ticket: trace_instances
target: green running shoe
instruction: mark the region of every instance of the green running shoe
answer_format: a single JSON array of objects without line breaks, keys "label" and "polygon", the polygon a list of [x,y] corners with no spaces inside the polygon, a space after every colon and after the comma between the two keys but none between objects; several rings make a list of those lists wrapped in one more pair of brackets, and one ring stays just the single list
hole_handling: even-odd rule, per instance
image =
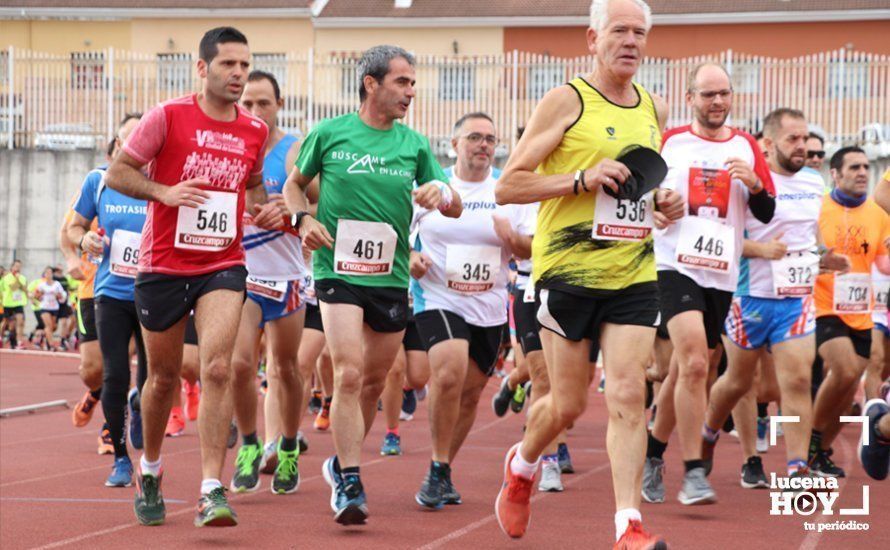
[{"label": "green running shoe", "polygon": [[527,388],[528,384],[522,385],[523,384],[518,384],[514,391],[512,399],[510,403],[510,409],[515,413],[520,413],[524,406],[526,400],[527,394]]},{"label": "green running shoe", "polygon": [[196,515],[194,523],[196,527],[202,527],[206,526],[215,527],[224,527],[237,525],[237,516],[228,503],[225,493],[226,489],[221,486],[214,489],[208,494],[202,495],[198,502]]},{"label": "green running shoe", "polygon": [[274,473],[271,488],[272,493],[281,495],[294,493],[298,490],[300,479],[298,467],[298,461],[300,452],[299,448],[293,451],[287,451],[280,449],[280,443],[277,451],[278,463]]},{"label": "green running shoe", "polygon": [[137,474],[137,492],[134,501],[134,511],[137,519],[142,525],[153,526],[164,524],[166,511],[163,496],[160,490],[160,486],[163,475],[163,471],[156,477],[150,474]]},{"label": "green running shoe", "polygon": [[236,493],[251,492],[257,490],[260,485],[260,465],[263,453],[263,446],[261,440],[255,445],[242,445],[239,449],[235,464],[236,470],[231,483],[231,490]]}]

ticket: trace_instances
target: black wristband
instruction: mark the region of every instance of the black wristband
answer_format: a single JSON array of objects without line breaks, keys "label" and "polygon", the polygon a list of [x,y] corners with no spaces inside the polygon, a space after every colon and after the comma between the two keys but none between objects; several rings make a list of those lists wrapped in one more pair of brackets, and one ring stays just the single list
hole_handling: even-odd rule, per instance
[{"label": "black wristband", "polygon": [[585,179],[585,175],[583,170],[580,171],[580,183],[585,192],[589,192],[589,190],[586,185]]},{"label": "black wristband", "polygon": [[[574,177],[573,191],[575,195],[579,195],[579,183],[583,181],[583,170],[579,170],[575,172]],[[585,189],[586,191],[586,186]]]}]

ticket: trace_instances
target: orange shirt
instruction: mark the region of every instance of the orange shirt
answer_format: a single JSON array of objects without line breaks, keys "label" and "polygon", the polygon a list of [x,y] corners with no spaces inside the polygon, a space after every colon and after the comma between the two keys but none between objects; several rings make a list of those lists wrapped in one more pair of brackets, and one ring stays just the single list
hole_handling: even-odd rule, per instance
[{"label": "orange shirt", "polygon": [[[871,267],[877,256],[889,254],[884,242],[890,235],[890,216],[869,197],[861,206],[853,208],[843,207],[826,194],[823,201],[819,222],[820,231],[824,243],[829,249],[834,248],[836,253],[847,255],[851,263],[850,273],[871,274]],[[834,308],[835,273],[825,273],[818,276],[815,291],[815,298],[818,317],[833,315],[840,317],[843,322],[854,330],[867,330],[874,328],[871,313],[837,314]]]},{"label": "orange shirt", "polygon": [[[89,261],[87,254],[81,254],[81,271],[85,277],[78,289],[78,300],[94,299],[94,287],[95,277],[98,266]],[[92,219],[91,230],[95,232],[98,227],[98,223],[97,219]],[[66,222],[70,222],[75,210],[68,211],[65,218]]]}]

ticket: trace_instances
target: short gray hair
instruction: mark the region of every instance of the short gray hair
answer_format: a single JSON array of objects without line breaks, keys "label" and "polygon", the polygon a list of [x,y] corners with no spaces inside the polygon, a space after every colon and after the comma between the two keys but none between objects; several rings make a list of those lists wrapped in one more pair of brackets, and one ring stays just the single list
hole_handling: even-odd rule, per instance
[{"label": "short gray hair", "polygon": [[[608,6],[612,0],[592,0],[590,8],[590,28],[599,33],[605,29],[608,23]],[[643,0],[632,0],[644,13],[645,24],[648,31],[652,26],[652,20],[651,9],[647,3]]]},{"label": "short gray hair", "polygon": [[363,84],[365,76],[371,76],[380,83],[389,71],[389,65],[392,60],[400,57],[405,59],[411,66],[415,66],[415,61],[414,56],[402,48],[397,46],[387,45],[377,45],[365,51],[357,64],[358,86],[359,96],[361,101],[365,100],[367,93]]}]

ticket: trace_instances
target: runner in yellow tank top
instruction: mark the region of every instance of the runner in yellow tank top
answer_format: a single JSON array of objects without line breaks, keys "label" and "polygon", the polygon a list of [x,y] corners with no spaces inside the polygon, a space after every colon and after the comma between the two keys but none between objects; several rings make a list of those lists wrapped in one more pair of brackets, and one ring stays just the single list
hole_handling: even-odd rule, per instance
[{"label": "runner in yellow tank top", "polygon": [[[610,413],[607,444],[614,487],[616,548],[666,548],[664,541],[643,531],[640,510],[642,471],[646,446],[644,373],[654,342],[659,309],[651,225],[666,226],[683,215],[684,205],[678,193],[659,189],[654,192],[655,212],[651,211],[652,194],[635,201],[613,199],[602,190],[604,186],[616,191],[631,174],[626,166],[614,160],[631,145],[658,150],[667,113],[666,103],[632,82],[642,60],[652,12],[643,0],[593,0],[587,46],[596,59],[593,73],[551,90],[537,106],[496,187],[496,199],[501,204],[542,202],[533,243],[533,266],[540,305],[537,312],[543,349],[550,375],[551,391],[532,406],[523,440],[507,452],[504,484],[496,502],[496,516],[503,531],[512,538],[523,536],[529,524],[531,489],[542,451],[565,428],[585,411],[590,364],[602,346],[609,379],[605,393]],[[636,240],[614,240],[616,227],[629,230],[622,235]]]}]

